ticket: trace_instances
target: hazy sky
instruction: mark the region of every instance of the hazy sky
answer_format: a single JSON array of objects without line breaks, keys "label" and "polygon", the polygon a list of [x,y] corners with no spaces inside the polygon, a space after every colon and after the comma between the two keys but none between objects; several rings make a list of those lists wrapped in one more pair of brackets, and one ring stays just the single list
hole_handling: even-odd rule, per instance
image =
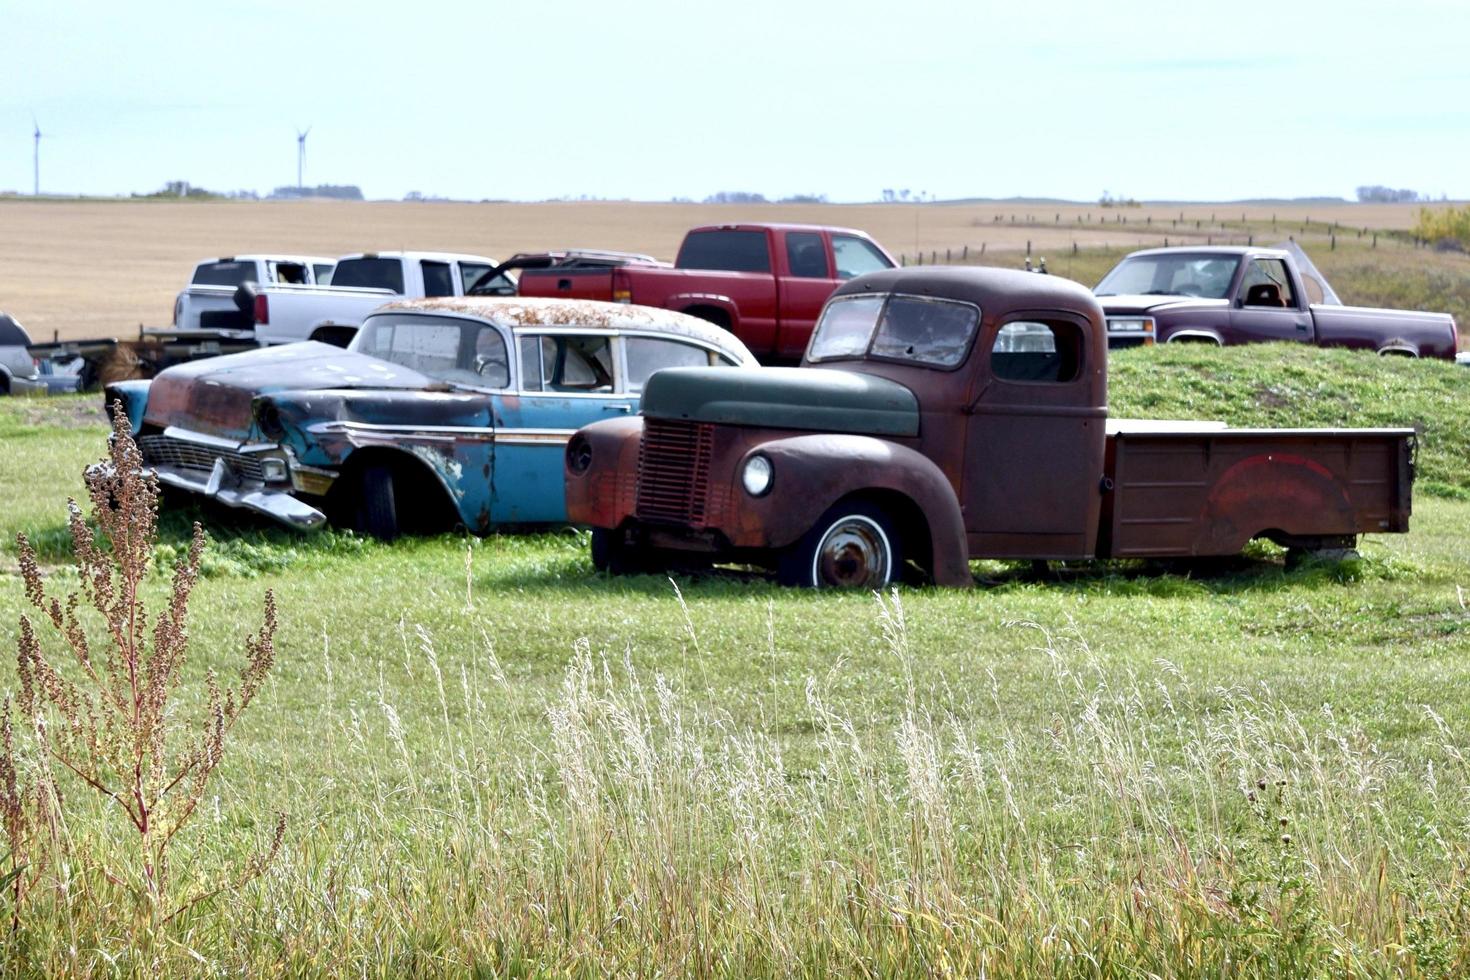
[{"label": "hazy sky", "polygon": [[1094,199],[1104,191],[1153,200],[1352,194],[1357,184],[1378,183],[1470,198],[1470,4],[1462,0],[1402,0],[1396,4],[1298,0],[1270,4],[1158,2],[991,2],[739,0],[735,2],[356,2],[71,3],[64,0],[0,0],[0,190],[32,188],[32,112],[42,127],[42,191],[103,194],[153,190],[171,178],[221,190],[295,183],[295,128],[311,125],[305,182],[358,183],[369,197],[399,197],[410,190],[464,198],[539,199],[567,195],[660,200],[724,190],[826,194],[834,200],[869,200],[890,186],[943,197],[1028,195]]}]

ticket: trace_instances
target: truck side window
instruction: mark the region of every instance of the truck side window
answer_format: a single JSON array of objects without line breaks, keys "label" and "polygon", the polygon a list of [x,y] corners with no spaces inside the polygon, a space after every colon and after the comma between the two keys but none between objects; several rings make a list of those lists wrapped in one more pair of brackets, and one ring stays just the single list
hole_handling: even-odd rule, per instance
[{"label": "truck side window", "polygon": [[713,230],[691,233],[687,235],[676,259],[676,266],[680,268],[725,271],[769,273],[771,269],[767,235],[765,231]]},{"label": "truck side window", "polygon": [[1074,380],[1079,374],[1082,339],[1082,332],[1076,325],[1068,322],[1047,323],[1035,321],[1013,321],[1003,325],[997,333],[991,355],[991,371],[995,378],[1011,381],[1064,383]]},{"label": "truck side window", "polygon": [[454,295],[453,283],[448,263],[425,260],[421,262],[426,297],[442,297]]},{"label": "truck side window", "polygon": [[838,279],[849,279],[866,273],[893,267],[892,263],[868,242],[855,236],[834,234],[832,238],[834,257]]},{"label": "truck side window", "polygon": [[1278,259],[1254,259],[1242,279],[1239,295],[1243,298],[1243,306],[1274,308],[1296,308],[1298,304],[1284,262]]},{"label": "truck side window", "polygon": [[331,285],[333,274],[335,266],[332,264],[313,264],[314,278],[317,285]]},{"label": "truck side window", "polygon": [[828,278],[827,259],[820,234],[807,232],[791,232],[786,235],[786,248],[789,267],[793,277],[823,279]]}]

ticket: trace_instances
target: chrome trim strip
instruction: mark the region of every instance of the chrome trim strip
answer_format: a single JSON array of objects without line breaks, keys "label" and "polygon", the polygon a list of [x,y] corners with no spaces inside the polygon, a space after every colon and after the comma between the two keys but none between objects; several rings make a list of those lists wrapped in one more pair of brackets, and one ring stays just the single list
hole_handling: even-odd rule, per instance
[{"label": "chrome trim strip", "polygon": [[573,429],[526,429],[497,429],[496,442],[507,445],[565,445],[577,430]]},{"label": "chrome trim strip", "polygon": [[494,439],[494,429],[489,427],[424,425],[412,426],[361,422],[346,420],[332,420],[313,424],[308,427],[308,432],[331,434],[354,433],[381,435],[421,436],[427,438],[455,438],[490,441]]}]

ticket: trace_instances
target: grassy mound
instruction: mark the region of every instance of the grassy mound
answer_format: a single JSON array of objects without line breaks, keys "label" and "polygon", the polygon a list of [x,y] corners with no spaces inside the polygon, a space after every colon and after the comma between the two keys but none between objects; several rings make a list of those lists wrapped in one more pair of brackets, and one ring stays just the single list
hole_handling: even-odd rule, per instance
[{"label": "grassy mound", "polygon": [[1239,426],[1298,427],[1414,427],[1420,434],[1417,492],[1459,499],[1470,499],[1470,371],[1445,361],[1382,357],[1364,352],[1319,349],[1291,344],[1261,344],[1220,349],[1201,345],[1170,345],[1113,352],[1110,356],[1110,400],[1112,416],[1153,419],[1215,419]]}]

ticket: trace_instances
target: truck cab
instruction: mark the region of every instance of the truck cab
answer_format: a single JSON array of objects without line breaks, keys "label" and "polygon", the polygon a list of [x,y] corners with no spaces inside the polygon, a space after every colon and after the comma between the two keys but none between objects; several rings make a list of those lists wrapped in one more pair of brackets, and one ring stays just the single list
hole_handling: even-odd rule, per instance
[{"label": "truck cab", "polygon": [[898,264],[870,236],[853,229],[793,224],[733,223],[693,228],[686,234],[673,265],[614,253],[615,261],[548,264],[548,268],[524,271],[519,284],[521,295],[603,299],[674,310],[702,318],[731,331],[764,362],[793,364],[800,360],[824,302],[841,283],[865,273],[890,268]]},{"label": "truck cab", "polygon": [[1411,430],[1233,430],[1214,422],[1127,422],[1107,418],[1107,327],[1099,304],[1086,289],[1067,280],[996,269],[917,268],[873,273],[848,282],[826,303],[801,367],[721,374],[698,368],[660,370],[646,383],[641,416],[596,423],[581,430],[567,447],[566,476],[569,518],[593,526],[593,562],[612,571],[665,566],[675,559],[764,565],[790,585],[874,588],[908,577],[966,586],[972,557],[1030,560],[1228,555],[1262,535],[1292,547],[1325,549],[1363,532],[1407,530],[1413,434]]}]

